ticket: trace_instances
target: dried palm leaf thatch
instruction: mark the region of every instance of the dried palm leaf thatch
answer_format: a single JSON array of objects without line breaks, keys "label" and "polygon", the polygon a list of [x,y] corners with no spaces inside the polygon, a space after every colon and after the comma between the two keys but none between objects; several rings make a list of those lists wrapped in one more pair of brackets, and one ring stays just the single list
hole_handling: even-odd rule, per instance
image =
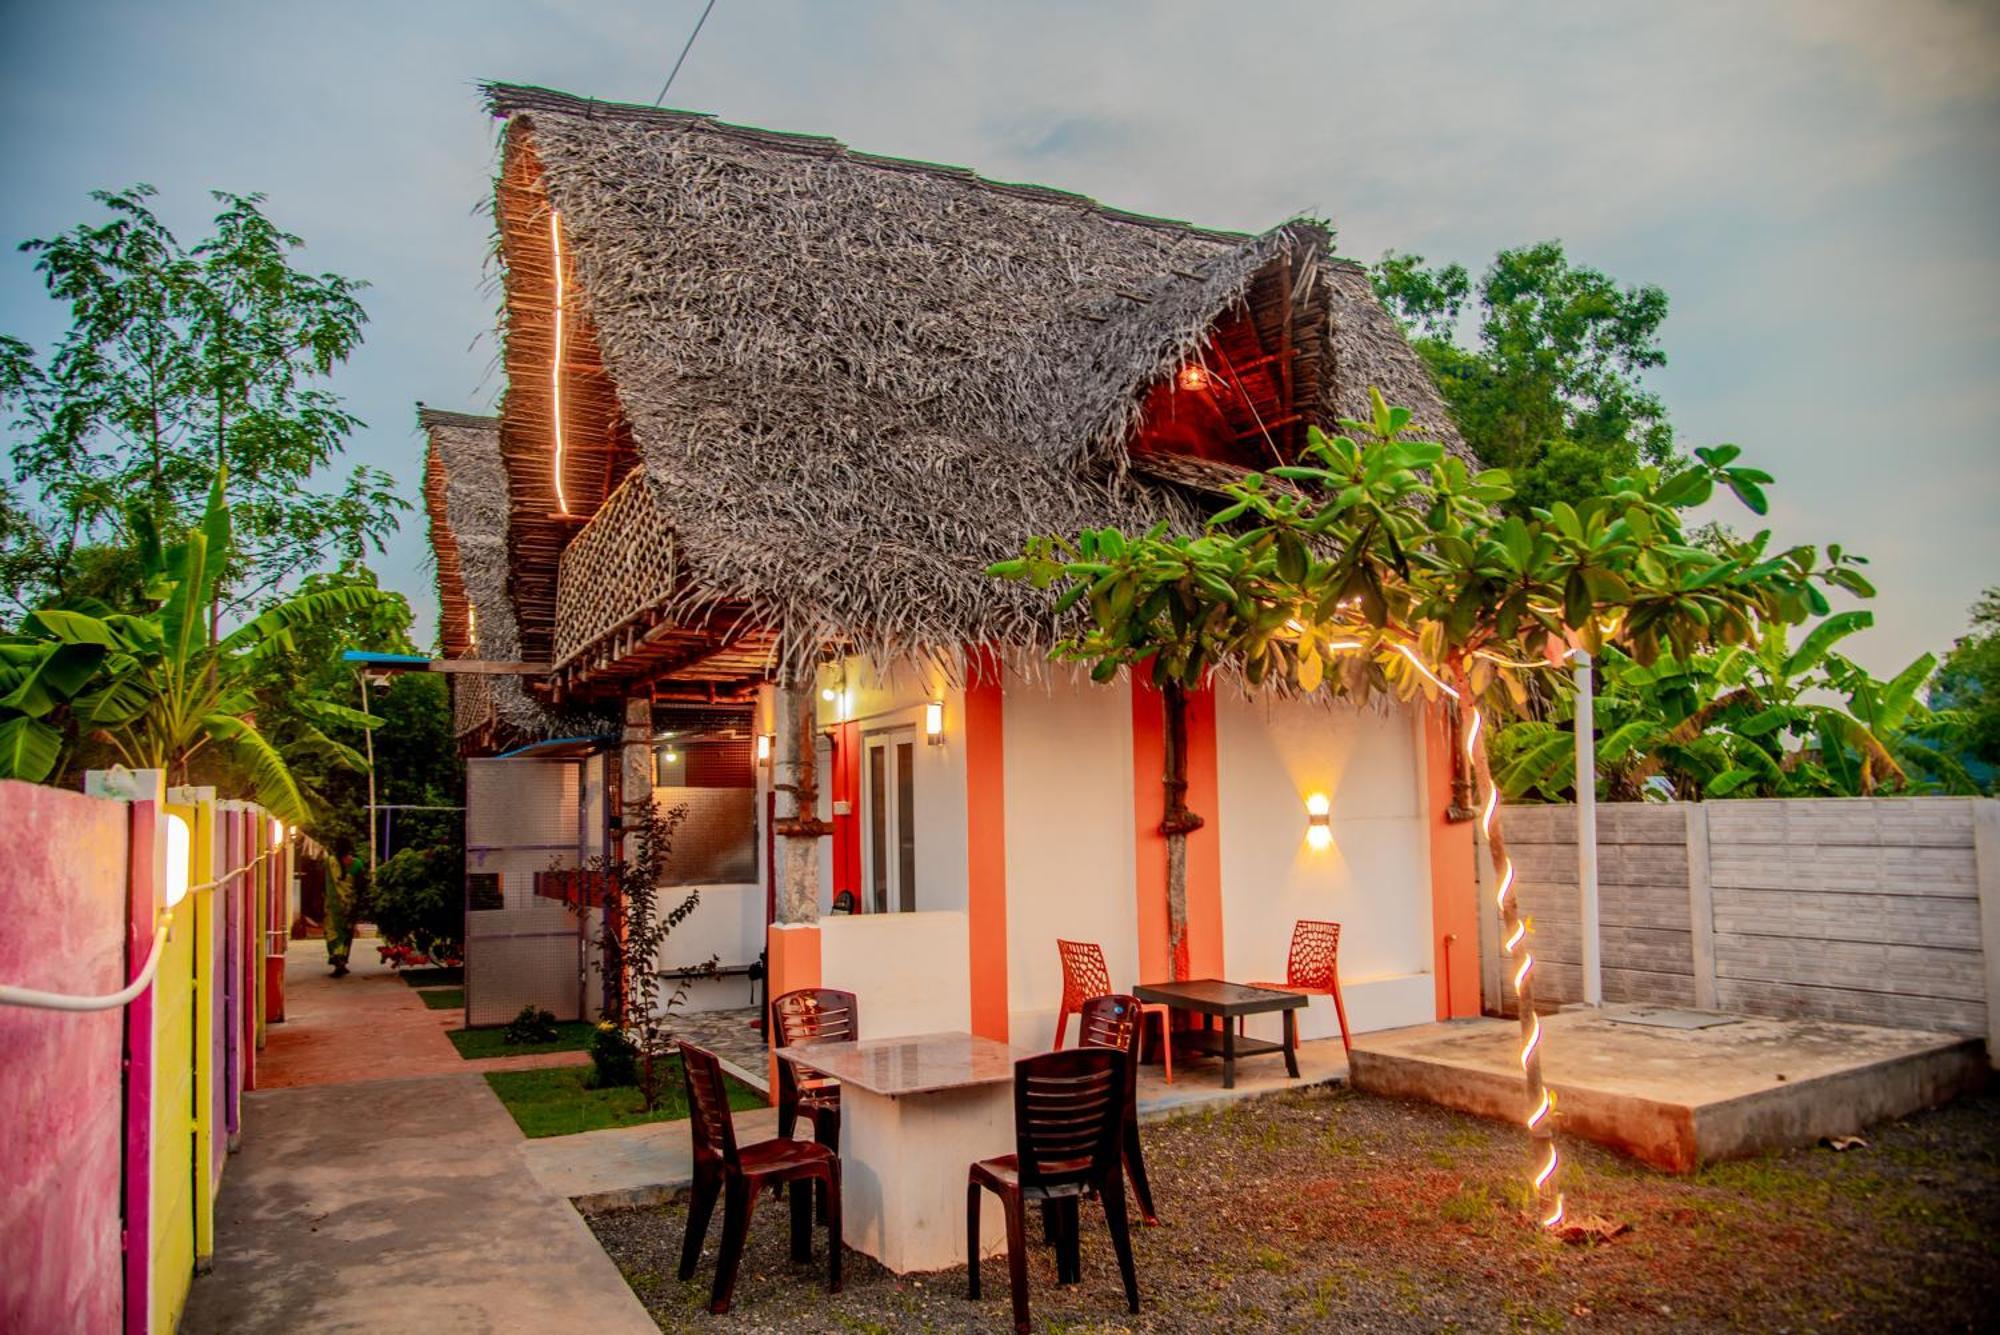
[{"label": "dried palm leaf thatch", "polygon": [[[509,505],[499,453],[498,419],[436,410],[418,405],[418,420],[427,437],[425,488],[432,544],[437,556],[441,646],[446,656],[512,661],[521,657],[515,610],[507,589]],[[527,692],[517,676],[453,676],[455,731],[461,736],[492,722],[502,739],[514,742],[615,731],[608,720],[550,709]]]},{"label": "dried palm leaf thatch", "polygon": [[[508,122],[496,208],[508,273],[508,341],[543,346],[553,298],[550,209],[560,214],[565,288],[581,345],[615,393],[615,428],[562,416],[577,461],[564,490],[601,502],[621,479],[613,461],[630,454],[653,496],[647,507],[670,532],[673,575],[645,591],[646,607],[618,603],[629,588],[565,588],[561,596],[603,606],[521,609],[523,637],[553,636],[556,623],[602,631],[640,613],[681,620],[727,605],[784,634],[775,668],[795,673],[837,644],[884,663],[913,658],[958,670],[967,645],[1045,648],[1057,632],[1041,594],[982,574],[1034,536],[1097,527],[1196,529],[1207,501],[1129,465],[1147,390],[1203,354],[1220,321],[1247,318],[1297,366],[1286,373],[1298,418],[1321,425],[1364,412],[1369,384],[1416,410],[1419,423],[1462,450],[1424,369],[1355,267],[1332,258],[1325,227],[1297,220],[1254,238],[1125,214],[1060,191],[990,182],[961,169],[856,154],[833,141],[728,126],[705,116],[602,104],[538,89],[489,85],[488,104]],[[550,468],[551,383],[510,358],[504,432],[509,473]],[[553,589],[559,541],[532,528],[551,524],[543,479],[513,486],[515,591]],[[586,647],[573,639],[540,647],[561,659]]]}]

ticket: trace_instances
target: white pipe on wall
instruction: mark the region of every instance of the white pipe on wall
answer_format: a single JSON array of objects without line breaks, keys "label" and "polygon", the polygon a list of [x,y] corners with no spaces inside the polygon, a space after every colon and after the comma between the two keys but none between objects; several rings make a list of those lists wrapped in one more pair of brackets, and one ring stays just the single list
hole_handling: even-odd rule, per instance
[{"label": "white pipe on wall", "polygon": [[1592,659],[1587,651],[1579,648],[1573,652],[1575,686],[1575,779],[1583,1002],[1594,1008],[1603,1005],[1595,800],[1596,760]]}]

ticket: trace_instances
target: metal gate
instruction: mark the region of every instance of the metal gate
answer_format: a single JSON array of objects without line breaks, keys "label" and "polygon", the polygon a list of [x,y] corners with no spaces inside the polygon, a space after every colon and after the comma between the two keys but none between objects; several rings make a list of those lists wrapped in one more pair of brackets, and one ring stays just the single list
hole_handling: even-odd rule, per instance
[{"label": "metal gate", "polygon": [[584,854],[582,761],[574,758],[468,759],[466,779],[466,898],[464,969],[467,1027],[507,1023],[527,1005],[552,1011],[558,1019],[581,1019],[584,976],[583,936],[579,916],[557,901],[534,895],[535,872],[579,865]]}]

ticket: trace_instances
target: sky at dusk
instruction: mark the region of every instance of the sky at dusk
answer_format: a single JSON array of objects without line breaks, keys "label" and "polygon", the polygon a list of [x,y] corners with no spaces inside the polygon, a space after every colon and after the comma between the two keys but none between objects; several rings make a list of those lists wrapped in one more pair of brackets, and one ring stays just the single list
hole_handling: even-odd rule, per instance
[{"label": "sky at dusk", "polygon": [[[1651,374],[1686,444],[1734,441],[1777,478],[1771,522],[1782,541],[1839,541],[1874,558],[1876,631],[1849,644],[1878,673],[1949,645],[1977,593],[2000,576],[2000,6],[1978,2],[1273,4],[795,3],[719,0],[667,104],[1086,193],[1122,208],[1256,231],[1303,212],[1331,219],[1343,254],[1372,261],[1387,247],[1482,268],[1497,249],[1559,236],[1577,261],[1668,290],[1667,367]],[[422,461],[412,404],[491,411],[500,390],[484,215],[497,139],[474,86],[486,77],[651,103],[703,0],[444,3],[0,3],[0,330],[45,346],[63,326],[17,243],[90,217],[86,192],[146,181],[184,241],[202,234],[210,188],[267,192],[272,215],[310,242],[303,264],[369,280],[367,342],[335,383],[365,423],[349,453],[394,472],[414,499]],[[435,616],[422,524],[414,516],[378,566],[415,603],[425,638]]]}]

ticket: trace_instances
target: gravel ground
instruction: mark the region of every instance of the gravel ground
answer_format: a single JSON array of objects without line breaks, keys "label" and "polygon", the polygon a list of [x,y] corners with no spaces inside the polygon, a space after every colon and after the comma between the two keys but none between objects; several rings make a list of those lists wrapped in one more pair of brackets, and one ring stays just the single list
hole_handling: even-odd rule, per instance
[{"label": "gravel ground", "polygon": [[[1992,1330],[2000,1271],[2000,1096],[1987,1095],[1871,1130],[1863,1147],[1810,1149],[1712,1168],[1688,1180],[1666,1177],[1588,1144],[1567,1143],[1565,1178],[1572,1215],[1596,1215],[1628,1227],[1612,1241],[1565,1245],[1526,1227],[1517,1209],[1525,1140],[1510,1128],[1433,1107],[1331,1090],[1290,1094],[1145,1128],[1146,1155],[1164,1226],[1135,1232],[1143,1310],[1127,1315],[1101,1213],[1084,1208],[1082,1284],[1057,1287],[1051,1251],[1036,1246],[1029,1268],[1036,1330],[1198,1332],[1320,1329],[1883,1330]],[[589,1223],[663,1330],[792,1331],[1008,1330],[1004,1261],[987,1261],[983,1301],[966,1301],[964,1270],[902,1280],[850,1250],[844,1294],[825,1294],[823,1260],[808,1270],[787,1261],[785,1210],[767,1201],[759,1207],[730,1316],[706,1316],[716,1231],[693,1283],[674,1279],[686,1210],[678,1205],[597,1215]]]}]

